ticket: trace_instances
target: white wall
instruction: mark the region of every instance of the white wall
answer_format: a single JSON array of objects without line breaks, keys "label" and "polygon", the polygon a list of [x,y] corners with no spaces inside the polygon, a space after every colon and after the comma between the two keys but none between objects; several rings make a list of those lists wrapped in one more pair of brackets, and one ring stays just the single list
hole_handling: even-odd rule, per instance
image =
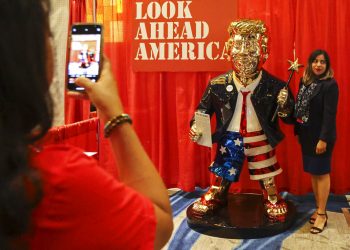
[{"label": "white wall", "polygon": [[55,76],[50,88],[54,103],[54,122],[53,126],[64,125],[64,101],[65,81],[65,77],[66,53],[69,19],[69,0],[51,0],[51,9],[50,18],[51,30],[53,34],[54,38],[55,56],[56,61],[55,72]]}]

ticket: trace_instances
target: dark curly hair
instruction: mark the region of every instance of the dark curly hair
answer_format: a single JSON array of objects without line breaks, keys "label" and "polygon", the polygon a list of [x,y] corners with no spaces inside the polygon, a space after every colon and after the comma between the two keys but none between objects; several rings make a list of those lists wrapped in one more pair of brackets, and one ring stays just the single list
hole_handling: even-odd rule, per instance
[{"label": "dark curly hair", "polygon": [[47,68],[48,36],[50,32],[48,18],[49,4],[48,0],[0,0],[0,26],[3,30],[0,39],[0,53],[1,57],[0,76],[0,198],[0,249],[7,249],[16,248],[11,242],[17,242],[18,238],[29,229],[31,212],[41,198],[41,184],[40,177],[30,165],[29,158],[29,146],[44,136],[52,125],[52,104],[48,89],[50,81]]},{"label": "dark curly hair", "polygon": [[[332,78],[334,74],[332,69],[331,66],[330,58],[328,54],[325,50],[319,49],[315,49],[310,55],[308,59],[308,63],[303,75],[303,84],[308,85],[315,81],[315,80],[325,78]],[[322,55],[323,55],[325,59],[326,63],[326,68],[324,73],[319,76],[317,76],[313,73],[312,68],[312,64],[317,57],[317,56]]]}]

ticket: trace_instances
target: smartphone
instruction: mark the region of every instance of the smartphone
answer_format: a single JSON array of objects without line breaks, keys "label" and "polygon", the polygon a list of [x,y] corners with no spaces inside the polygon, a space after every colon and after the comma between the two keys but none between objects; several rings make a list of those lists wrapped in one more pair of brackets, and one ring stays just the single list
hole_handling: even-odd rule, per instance
[{"label": "smartphone", "polygon": [[101,24],[91,23],[82,23],[80,24],[73,24],[71,28],[69,46],[69,51],[67,71],[67,86],[68,90],[73,91],[84,91],[84,88],[80,87],[75,84],[75,79],[82,76],[88,78],[93,82],[95,82],[99,79],[101,68],[102,50],[103,52],[103,28]]}]

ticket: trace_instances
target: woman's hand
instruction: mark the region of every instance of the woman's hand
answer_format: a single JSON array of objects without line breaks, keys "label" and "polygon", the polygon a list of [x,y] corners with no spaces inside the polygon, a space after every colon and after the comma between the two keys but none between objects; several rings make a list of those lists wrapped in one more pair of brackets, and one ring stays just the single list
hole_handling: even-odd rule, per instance
[{"label": "woman's hand", "polygon": [[110,63],[108,59],[104,56],[102,71],[99,80],[95,83],[86,78],[82,77],[75,80],[76,85],[86,88],[84,93],[72,92],[68,92],[68,95],[71,96],[81,98],[88,98],[97,108],[102,119],[106,121],[112,118],[117,115],[123,114],[123,109],[118,92],[117,88],[117,84],[112,73]]},{"label": "woman's hand", "polygon": [[327,143],[325,141],[321,140],[319,140],[316,147],[316,154],[321,154],[326,152]]}]

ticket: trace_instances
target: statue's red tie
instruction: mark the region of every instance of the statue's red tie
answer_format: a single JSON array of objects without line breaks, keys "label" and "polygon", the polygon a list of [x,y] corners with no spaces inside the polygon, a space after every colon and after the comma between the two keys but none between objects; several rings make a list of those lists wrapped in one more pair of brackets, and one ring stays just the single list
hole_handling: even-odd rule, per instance
[{"label": "statue's red tie", "polygon": [[241,115],[240,128],[240,132],[242,136],[245,136],[247,132],[247,118],[246,114],[247,112],[246,103],[247,95],[251,92],[249,91],[241,91],[243,97],[242,102],[242,110]]}]

